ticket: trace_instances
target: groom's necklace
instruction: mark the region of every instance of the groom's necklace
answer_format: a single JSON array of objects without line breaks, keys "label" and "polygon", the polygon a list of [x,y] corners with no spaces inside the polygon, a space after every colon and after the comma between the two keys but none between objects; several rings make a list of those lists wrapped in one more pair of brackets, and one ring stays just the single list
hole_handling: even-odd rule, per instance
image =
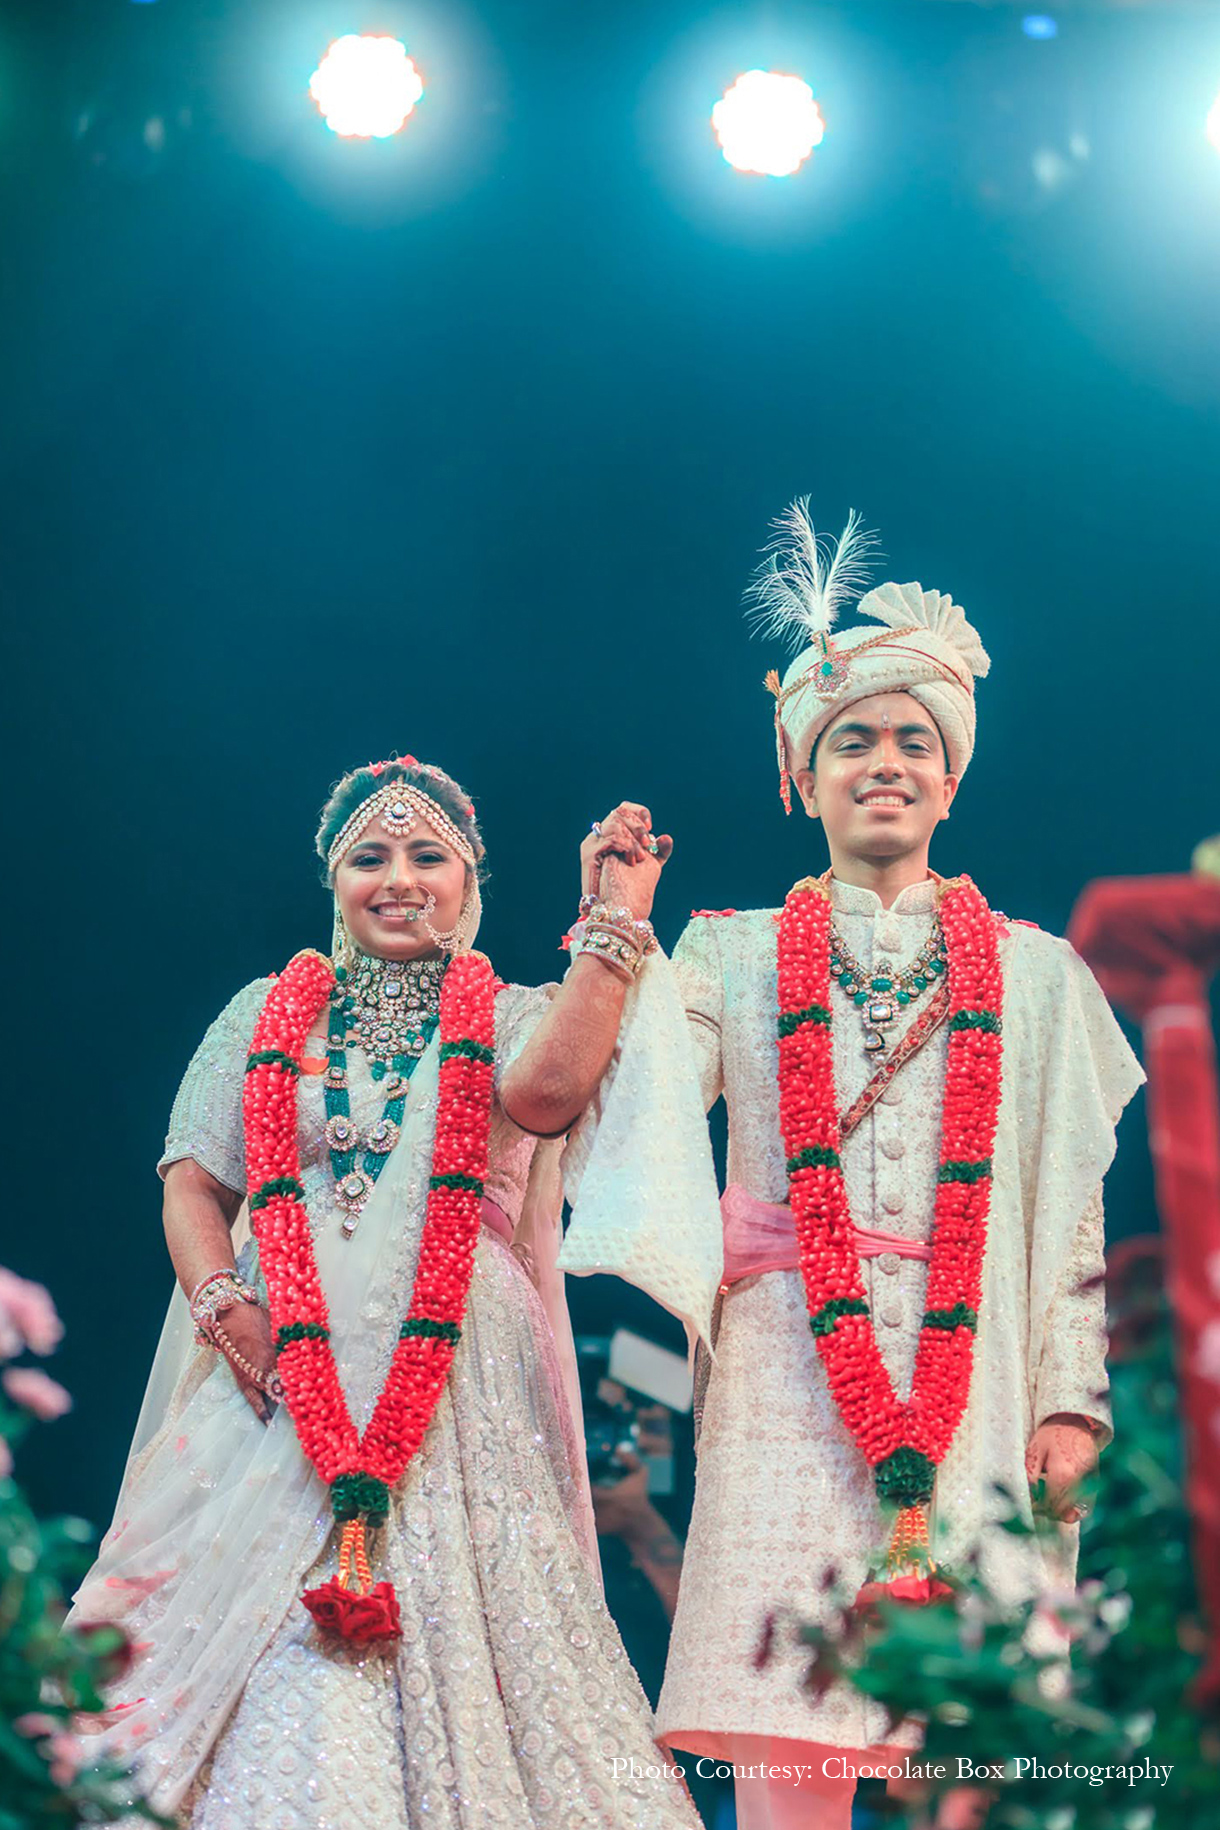
[{"label": "groom's necklace", "polygon": [[[399,1139],[410,1077],[437,1028],[446,960],[430,959],[396,963],[360,953],[349,970],[338,966],[330,999],[324,1096],[327,1119],[324,1134],[329,1151],[337,1204],[344,1210],[342,1234],[350,1239],[388,1157]],[[385,1100],[380,1117],[362,1133],[350,1115],[347,1048],[359,1047],[369,1060],[372,1079],[384,1083]]]},{"label": "groom's necklace", "polygon": [[859,1010],[864,1030],[863,1046],[868,1055],[883,1055],[889,1043],[884,1032],[896,1022],[901,1012],[947,971],[947,957],[941,924],[938,916],[921,950],[911,962],[899,971],[869,972],[855,959],[832,921],[829,934],[830,959],[829,972]]}]

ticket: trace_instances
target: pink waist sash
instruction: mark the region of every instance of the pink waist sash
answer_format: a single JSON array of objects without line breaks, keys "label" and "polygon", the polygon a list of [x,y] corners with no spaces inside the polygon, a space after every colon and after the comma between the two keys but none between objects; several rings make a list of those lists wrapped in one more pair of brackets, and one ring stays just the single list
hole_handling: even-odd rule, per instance
[{"label": "pink waist sash", "polygon": [[513,1224],[503,1210],[484,1196],[481,1202],[481,1224],[497,1235],[506,1245],[511,1245],[514,1231]]},{"label": "pink waist sash", "polygon": [[[728,1186],[721,1200],[724,1240],[724,1269],[721,1291],[746,1277],[800,1268],[794,1218],[790,1208],[759,1201],[738,1184]],[[877,1229],[853,1227],[853,1239],[861,1258],[872,1258],[888,1252],[907,1258],[931,1261],[931,1245]]]}]

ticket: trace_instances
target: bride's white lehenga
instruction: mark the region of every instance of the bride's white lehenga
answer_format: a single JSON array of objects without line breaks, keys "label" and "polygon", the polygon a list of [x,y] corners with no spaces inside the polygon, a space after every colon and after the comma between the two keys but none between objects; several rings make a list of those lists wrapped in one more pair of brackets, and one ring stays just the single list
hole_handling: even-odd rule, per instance
[{"label": "bride's white lehenga", "polygon": [[[692,1830],[698,1820],[676,1782],[662,1775],[647,1703],[603,1601],[579,1424],[573,1415],[574,1359],[555,1256],[558,1239],[557,1146],[536,1145],[494,1105],[486,1195],[512,1227],[512,1244],[485,1225],[477,1248],[461,1342],[423,1446],[393,1496],[387,1525],[370,1539],[376,1577],[396,1587],[403,1635],[387,1652],[322,1640],[298,1597],[338,1569],[328,1491],[307,1462],[282,1408],[264,1428],[241,1396],[225,1360],[195,1343],[183,1296],[175,1292],[111,1530],[77,1600],[76,1617],[119,1620],[139,1647],[134,1667],[114,1692],[113,1743],[139,1759],[157,1804],[196,1830],[418,1830],[577,1830]],[[424,1215],[436,1108],[437,1044],[432,1042],[413,1075],[401,1137],[350,1240],[343,1239],[324,1140],[321,1079],[304,1073],[299,1084],[302,1175],[341,1376],[358,1428],[366,1425],[410,1297]],[[233,1190],[245,1189],[241,1093],[249,1041],[269,980],[240,992],[205,1036],[176,1100],[163,1166],[188,1156]],[[546,992],[508,986],[497,998],[497,1083],[545,1008]],[[351,1112],[360,1126],[379,1116],[381,1100],[361,1053],[349,1053]],[[262,1291],[254,1242],[246,1242],[239,1268]]]}]

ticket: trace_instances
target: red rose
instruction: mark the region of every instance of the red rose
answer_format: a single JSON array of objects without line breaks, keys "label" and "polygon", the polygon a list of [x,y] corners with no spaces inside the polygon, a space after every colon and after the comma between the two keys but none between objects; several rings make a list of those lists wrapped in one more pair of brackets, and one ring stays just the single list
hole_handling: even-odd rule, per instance
[{"label": "red rose", "polygon": [[377,1583],[368,1594],[360,1594],[346,1588],[335,1578],[320,1587],[306,1592],[301,1599],[320,1630],[360,1645],[402,1637],[397,1597],[392,1585],[387,1582]]},{"label": "red rose", "polygon": [[934,1575],[907,1575],[887,1582],[871,1581],[862,1586],[849,1612],[864,1616],[866,1620],[878,1621],[877,1604],[879,1600],[896,1601],[907,1605],[920,1606],[951,1599],[954,1592],[951,1586]]}]

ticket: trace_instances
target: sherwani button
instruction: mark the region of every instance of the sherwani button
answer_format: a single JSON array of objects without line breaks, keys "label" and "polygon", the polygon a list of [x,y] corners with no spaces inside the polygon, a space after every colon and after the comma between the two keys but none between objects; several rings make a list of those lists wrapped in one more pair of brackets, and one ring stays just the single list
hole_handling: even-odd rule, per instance
[{"label": "sherwani button", "polygon": [[884,1326],[897,1327],[901,1326],[903,1318],[901,1308],[895,1304],[887,1304],[882,1309],[880,1319]]},{"label": "sherwani button", "polygon": [[887,1136],[881,1140],[880,1147],[884,1155],[893,1160],[898,1160],[905,1154],[906,1144],[900,1136]]},{"label": "sherwani button", "polygon": [[879,1270],[888,1275],[894,1275],[898,1272],[900,1264],[900,1256],[897,1252],[887,1251],[880,1254],[876,1260]]},{"label": "sherwani button", "polygon": [[892,1190],[882,1195],[881,1205],[888,1214],[898,1214],[903,1211],[905,1204],[905,1194],[900,1190]]}]

